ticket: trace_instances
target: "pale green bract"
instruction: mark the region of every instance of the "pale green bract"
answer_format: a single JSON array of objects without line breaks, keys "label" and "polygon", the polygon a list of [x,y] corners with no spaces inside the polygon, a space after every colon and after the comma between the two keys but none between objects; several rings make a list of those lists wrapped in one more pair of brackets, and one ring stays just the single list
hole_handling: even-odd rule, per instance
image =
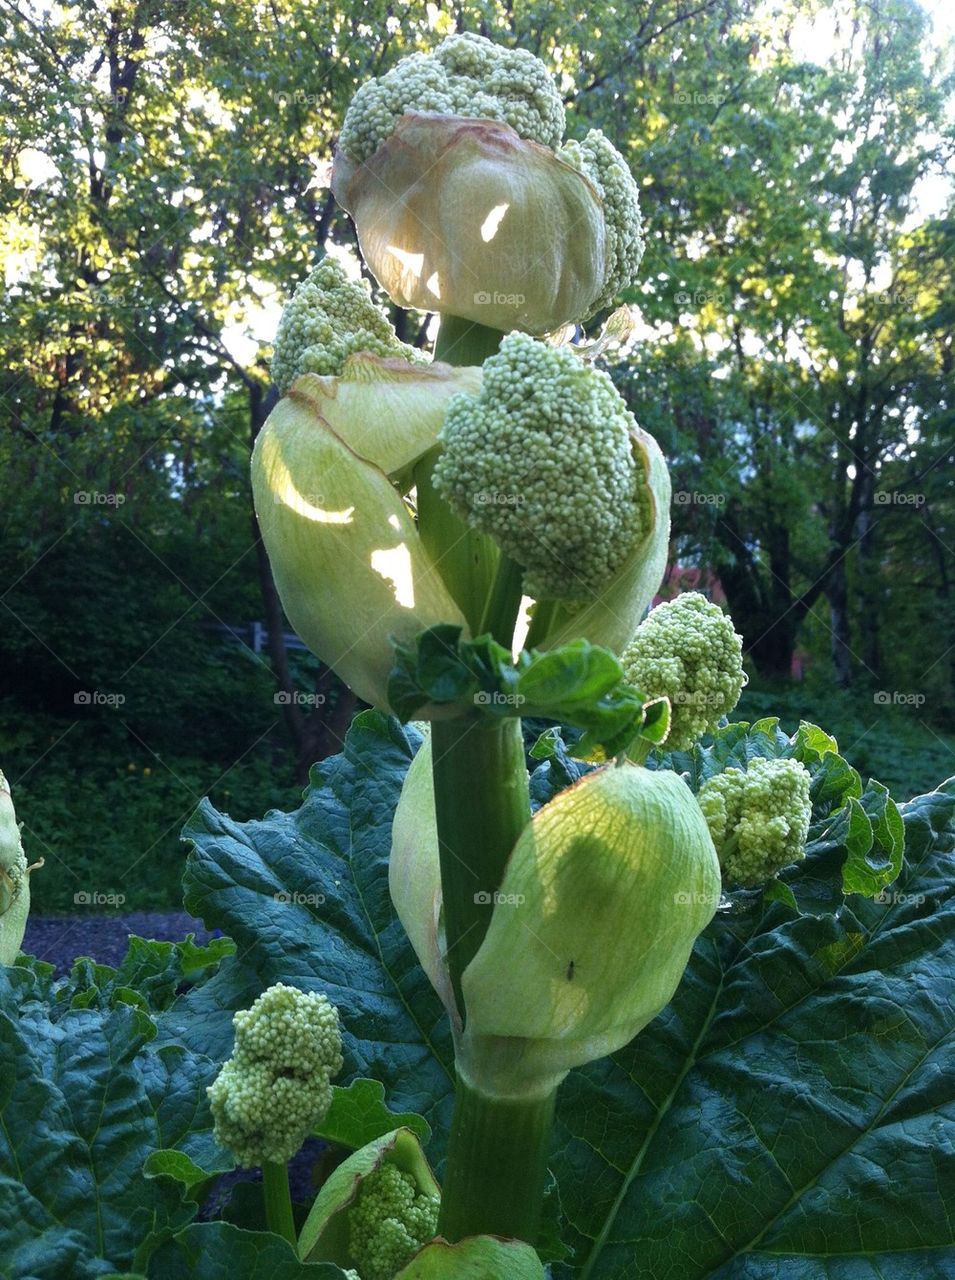
[{"label": "pale green bract", "polygon": [[811,814],[810,774],[803,764],[795,760],[755,758],[750,762],[745,772],[733,767],[708,780],[700,790],[697,797],[719,857],[725,883],[730,886],[754,887],[764,884],[783,868],[803,859]]},{"label": "pale green bract", "polygon": [[439,1197],[419,1191],[414,1177],[391,1164],[385,1162],[362,1180],[355,1205],[349,1210],[349,1244],[351,1253],[359,1265],[361,1280],[391,1280],[427,1240],[435,1236],[440,1202]]},{"label": "pale green bract", "polygon": [[434,485],[450,505],[475,528],[489,535],[525,570],[525,592],[536,599],[586,599],[607,583],[652,525],[651,499],[633,453],[634,419],[607,374],[582,362],[572,351],[553,347],[521,333],[505,337],[498,354],[485,361],[481,392],[453,397],[440,435],[444,450],[434,469]]},{"label": "pale green bract", "polygon": [[330,1081],[343,1067],[341,1035],[337,1010],[322,993],[307,993],[278,982],[262,994],[248,1010],[234,1014],[235,1044],[232,1058],[227,1061],[208,1091],[217,1141],[232,1151],[240,1165],[251,1167],[290,1159],[326,1114],[333,1098]]},{"label": "pale green bract", "polygon": [[611,305],[620,291],[635,283],[645,246],[637,185],[624,158],[600,130],[590,130],[582,141],[573,140],[564,144],[557,152],[558,157],[586,176],[598,192],[603,203],[607,242],[607,274],[603,290],[591,308],[595,312]]},{"label": "pale green bract", "polygon": [[729,617],[699,593],[681,593],[673,601],[657,605],[640,625],[621,658],[627,682],[648,698],[668,697],[671,705],[670,731],[666,741],[666,749],[687,750],[736,706],[747,679],[742,667],[742,641]]},{"label": "pale green bract", "polygon": [[0,771],[0,965],[13,965],[24,936],[30,903],[29,878],[30,870],[23,847],[8,783]]},{"label": "pale green bract", "polygon": [[400,117],[409,110],[507,123],[521,137],[556,150],[564,131],[565,108],[550,73],[540,60],[525,50],[504,48],[478,35],[467,33],[447,37],[431,54],[412,53],[379,79],[361,85],[347,110],[339,142],[340,150],[356,164],[368,159],[393,132]]},{"label": "pale green bract", "polygon": [[349,280],[341,264],[334,258],[326,257],[296,289],[283,311],[276,335],[271,366],[272,379],[283,396],[299,376],[305,373],[336,376],[341,374],[348,356],[361,352],[387,357],[398,357],[414,363],[425,358],[414,348],[400,342],[383,310],[373,302],[368,284]]}]

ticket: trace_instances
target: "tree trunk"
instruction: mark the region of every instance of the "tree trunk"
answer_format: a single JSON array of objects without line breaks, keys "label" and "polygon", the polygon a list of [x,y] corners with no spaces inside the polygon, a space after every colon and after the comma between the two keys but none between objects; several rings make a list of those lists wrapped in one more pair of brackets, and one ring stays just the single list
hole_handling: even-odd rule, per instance
[{"label": "tree trunk", "polygon": [[881,583],[872,507],[867,504],[860,513],[857,525],[860,537],[858,551],[858,591],[861,608],[859,624],[861,659],[868,671],[877,682],[882,682],[881,624]]},{"label": "tree trunk", "polygon": [[790,679],[797,635],[805,609],[794,605],[788,581],[788,563],[783,556],[774,557],[778,568],[787,574],[785,583],[776,576],[766,583],[766,572],[755,560],[737,523],[735,511],[728,509],[718,519],[715,531],[726,554],[715,565],[736,629],[743,637],[744,652],[753,662],[759,675],[771,679]]},{"label": "tree trunk", "polygon": [[308,782],[311,765],[343,749],[345,735],[353,714],[357,700],[353,692],[339,681],[332,670],[326,667],[319,673],[315,686],[315,694],[319,700],[314,711],[304,719],[302,740],[297,753],[295,781],[303,785]]},{"label": "tree trunk", "polygon": [[826,595],[830,608],[831,651],[836,687],[846,689],[851,686],[852,672],[848,607],[848,592],[845,562],[844,557],[834,567],[828,578],[826,589]]}]

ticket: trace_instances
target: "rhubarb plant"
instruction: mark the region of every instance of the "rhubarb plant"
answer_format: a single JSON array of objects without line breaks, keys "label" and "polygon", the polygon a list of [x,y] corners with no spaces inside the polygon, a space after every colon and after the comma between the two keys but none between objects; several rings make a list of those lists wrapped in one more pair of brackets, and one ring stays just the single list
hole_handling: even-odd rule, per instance
[{"label": "rhubarb plant", "polygon": [[[384,295],[439,318],[432,358],[400,342],[368,288],[326,258],[291,297],[276,336],[274,370],[280,398],[256,441],[251,470],[258,519],[284,609],[301,637],[365,702],[339,755],[315,766],[300,809],[240,824],[203,803],[186,828],[185,907],[225,937],[209,949],[134,941],[119,970],[80,961],[66,979],[24,956],[0,976],[3,1276],[275,1277],[364,1280],[800,1280],[808,1276],[934,1278],[954,1275],[955,780],[903,806],[852,768],[829,733],[807,722],[789,737],[775,720],[730,722],[744,683],[743,641],[722,609],[693,593],[652,608],[668,561],[670,483],[665,457],[598,363],[604,344],[567,341],[636,280],[645,241],[635,176],[603,134],[568,140],[559,89],[540,60],[473,35],[455,35],[360,87],[345,118],[331,181]],[[22,854],[7,823],[11,886]]]}]

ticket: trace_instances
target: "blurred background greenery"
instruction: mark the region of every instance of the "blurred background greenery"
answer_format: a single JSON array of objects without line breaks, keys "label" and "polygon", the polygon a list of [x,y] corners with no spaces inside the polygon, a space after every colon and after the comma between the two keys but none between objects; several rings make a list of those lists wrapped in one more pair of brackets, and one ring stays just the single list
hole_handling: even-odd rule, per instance
[{"label": "blurred background greenery", "polygon": [[[627,156],[641,185],[648,240],[642,284],[626,297],[636,324],[612,371],[642,424],[658,436],[671,461],[675,494],[672,566],[727,604],[745,638],[752,679],[739,714],[822,722],[856,766],[907,798],[955,772],[952,334],[955,327],[951,17],[904,0],[640,0],[636,3],[302,3],[285,0],[93,0],[49,6],[0,1],[6,24],[0,71],[6,108],[0,127],[0,233],[6,288],[0,303],[0,552],[0,764],[12,782],[29,854],[48,860],[34,884],[38,911],[74,910],[78,893],[123,897],[126,908],[178,906],[182,823],[203,794],[239,819],[295,802],[310,763],[335,750],[354,705],[325,670],[283,642],[284,625],[250,510],[247,452],[269,409],[268,348],[282,301],[325,251],[361,267],[351,226],[324,183],[346,102],[365,78],[461,29],[531,49],[554,67],[567,102],[569,135],[600,126]],[[428,318],[392,311],[404,339],[425,342]],[[258,620],[270,639],[259,652],[227,634]]]}]

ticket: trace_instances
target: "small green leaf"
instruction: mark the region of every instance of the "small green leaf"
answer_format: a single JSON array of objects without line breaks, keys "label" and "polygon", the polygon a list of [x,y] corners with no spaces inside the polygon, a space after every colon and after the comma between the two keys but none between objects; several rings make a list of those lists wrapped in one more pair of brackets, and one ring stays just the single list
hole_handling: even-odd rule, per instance
[{"label": "small green leaf", "polygon": [[169,1177],[182,1184],[187,1194],[196,1186],[208,1180],[210,1173],[202,1169],[186,1153],[175,1150],[163,1149],[150,1153],[143,1164],[143,1172],[146,1177]]},{"label": "small green leaf", "polygon": [[798,912],[799,910],[796,898],[791,888],[784,882],[774,877],[766,885],[763,891],[764,900],[779,902]]},{"label": "small green leaf", "polygon": [[861,801],[852,800],[865,814],[872,837],[868,847],[855,849],[850,846],[848,856],[843,867],[843,888],[846,893],[858,893],[873,897],[880,893],[898,877],[902,864],[905,834],[901,815],[887,788],[875,781],[870,781]]},{"label": "small green leaf", "polygon": [[332,1103],[327,1115],[315,1132],[316,1136],[356,1150],[401,1127],[412,1130],[424,1145],[429,1141],[432,1130],[424,1118],[413,1113],[396,1114],[385,1107],[385,1088],[379,1081],[366,1078],[357,1078],[346,1088],[334,1087]]},{"label": "small green leaf", "polygon": [[527,703],[539,708],[550,707],[570,708],[576,705],[586,706],[595,702],[616,687],[622,680],[623,672],[620,663],[612,653],[592,645],[585,640],[571,642],[552,651],[533,657],[526,670],[521,674],[517,684],[517,691]]}]

